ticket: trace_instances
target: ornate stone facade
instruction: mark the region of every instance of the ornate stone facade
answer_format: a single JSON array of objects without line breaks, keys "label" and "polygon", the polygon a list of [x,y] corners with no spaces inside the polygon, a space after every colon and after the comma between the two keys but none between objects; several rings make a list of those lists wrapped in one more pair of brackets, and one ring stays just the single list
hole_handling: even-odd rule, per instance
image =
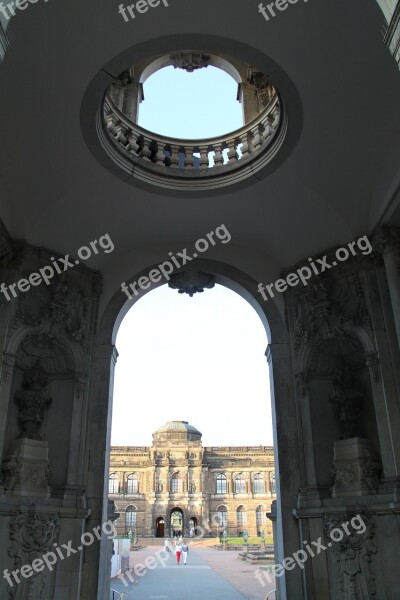
[{"label": "ornate stone facade", "polygon": [[131,530],[139,536],[171,536],[174,530],[181,530],[184,535],[193,535],[197,527],[205,526],[206,534],[216,535],[226,529],[230,536],[241,535],[245,529],[251,535],[257,535],[264,531],[267,536],[272,536],[272,523],[265,517],[271,508],[271,503],[275,497],[275,478],[273,448],[264,446],[248,447],[202,447],[201,433],[184,421],[171,421],[153,433],[153,445],[149,447],[111,447],[109,490],[110,497],[115,503],[120,516],[116,524],[119,533],[124,534]]}]

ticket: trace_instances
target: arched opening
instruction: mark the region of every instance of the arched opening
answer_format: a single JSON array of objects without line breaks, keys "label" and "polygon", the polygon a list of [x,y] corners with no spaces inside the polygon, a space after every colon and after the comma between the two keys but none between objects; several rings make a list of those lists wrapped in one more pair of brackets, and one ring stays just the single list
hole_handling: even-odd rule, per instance
[{"label": "arched opening", "polygon": [[156,537],[159,538],[164,538],[165,536],[165,519],[162,517],[158,517],[156,520]]},{"label": "arched opening", "polygon": [[184,527],[185,527],[183,510],[179,507],[174,507],[170,512],[170,533],[171,537],[179,537],[184,535]]},{"label": "arched opening", "polygon": [[198,535],[198,531],[197,528],[198,524],[198,520],[197,517],[193,516],[189,519],[189,535],[191,538]]},{"label": "arched opening", "polygon": [[[281,340],[286,339],[280,315],[276,312],[276,308],[273,304],[268,306],[260,304],[257,294],[257,284],[242,273],[236,271],[230,267],[226,267],[222,264],[200,259],[198,265],[202,271],[214,273],[215,282],[238,293],[247,300],[261,318],[263,324],[268,336],[270,336],[269,323],[278,332]],[[114,344],[119,326],[122,320],[136,300],[136,297],[127,302],[117,293],[110,303],[102,319],[104,329],[100,328],[98,344],[102,339],[106,340],[108,333]],[[232,508],[232,523],[227,525],[236,533],[243,530],[242,524],[238,529],[236,506]],[[163,495],[169,493],[169,486],[173,479],[163,481],[157,489],[157,494]],[[277,534],[276,541],[279,547],[282,523],[279,516],[280,507],[278,503],[278,519],[276,525]],[[167,532],[170,525],[171,511],[176,508],[176,504],[168,507],[165,525]],[[167,457],[161,452],[155,456],[155,464],[163,464]],[[184,522],[184,513],[182,506],[178,506],[182,511],[181,516],[183,524],[187,529],[184,534],[189,536],[189,519]],[[109,392],[100,386],[99,394],[106,393],[106,397],[110,399]],[[234,487],[234,478],[228,485],[228,490],[232,494]],[[297,485],[294,477],[284,484],[289,483],[291,488]],[[290,396],[285,393],[281,400],[284,406]],[[184,490],[189,492],[190,480],[184,483]],[[196,454],[189,453],[188,460],[196,460]],[[216,503],[210,514],[214,515],[220,503]],[[216,535],[217,531],[216,523],[213,524],[212,535]],[[243,518],[239,517],[239,524],[246,522],[246,514]],[[249,477],[246,481],[249,490],[251,490],[251,480]],[[218,469],[214,475],[215,479],[222,470]],[[270,352],[268,355],[270,367],[272,364]],[[195,513],[187,511],[189,515],[198,517]],[[133,277],[137,280],[141,275],[140,273]],[[179,472],[178,468],[170,474]],[[268,322],[266,316],[270,312]],[[277,362],[277,366],[285,364]],[[156,517],[152,522],[156,525]],[[204,524],[199,519],[199,525]],[[294,532],[297,526],[294,522]],[[153,536],[157,530],[153,529]],[[94,390],[98,387],[96,383]]]}]

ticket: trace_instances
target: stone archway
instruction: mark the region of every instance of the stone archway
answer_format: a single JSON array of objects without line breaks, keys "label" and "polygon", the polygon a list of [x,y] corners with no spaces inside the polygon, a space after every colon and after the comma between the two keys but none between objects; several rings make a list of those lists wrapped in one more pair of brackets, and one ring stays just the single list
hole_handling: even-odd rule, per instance
[{"label": "stone archway", "polygon": [[[293,370],[287,329],[275,304],[262,302],[257,291],[257,282],[245,273],[227,264],[213,260],[197,259],[196,264],[197,270],[208,274],[214,278],[214,282],[229,288],[248,301],[260,317],[270,341],[266,353],[270,371],[272,411],[276,454],[277,489],[276,560],[281,560],[297,551],[298,525],[292,514],[300,484],[301,458],[292,441],[298,436],[296,419],[289,421],[283,416],[296,413],[294,390],[284,382],[291,381]],[[128,311],[141,296],[134,297],[130,300],[118,289],[107,305],[100,321],[94,352],[90,418],[91,427],[89,444],[92,452],[102,458],[106,447],[105,459],[97,464],[97,473],[102,471],[108,475],[113,383],[115,363],[118,355],[115,346],[115,341],[120,324]],[[107,555],[106,545],[102,544],[99,556],[95,555],[96,550],[88,549],[94,555],[89,558],[93,565],[90,576],[94,579],[96,567],[99,574],[98,581],[91,581],[94,590],[98,585],[98,600],[102,599],[102,595],[108,588],[108,578],[104,565]],[[302,589],[301,574],[297,571],[289,571],[279,582],[282,598],[289,597],[293,589],[294,599],[297,590]],[[104,486],[98,479],[93,481],[92,497],[98,498],[99,512],[103,502]],[[127,285],[150,271],[154,265],[148,265],[143,271],[133,274]],[[290,478],[279,478],[279,472],[293,472]],[[106,508],[103,504],[102,520],[107,520]],[[277,427],[278,421],[284,425]],[[155,284],[154,288],[161,284]]]}]

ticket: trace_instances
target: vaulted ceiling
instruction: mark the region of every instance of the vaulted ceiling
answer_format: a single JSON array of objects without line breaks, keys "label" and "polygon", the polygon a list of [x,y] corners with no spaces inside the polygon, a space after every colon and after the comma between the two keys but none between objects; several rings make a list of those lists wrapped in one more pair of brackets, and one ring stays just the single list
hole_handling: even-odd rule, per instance
[{"label": "vaulted ceiling", "polygon": [[[398,210],[400,175],[400,74],[383,41],[384,17],[375,0],[315,0],[297,3],[267,22],[258,12],[258,2],[238,0],[170,0],[169,7],[158,6],[126,23],[118,12],[119,1],[61,0],[46,3],[40,0],[11,19],[7,32],[11,45],[0,68],[0,215],[12,236],[67,254],[108,231],[116,247],[112,255],[99,254],[89,265],[103,270],[110,292],[137,270],[162,259],[168,251],[179,250],[224,222],[233,237],[229,246],[212,250],[212,258],[225,260],[263,280],[301,259],[373,231],[378,224],[389,219],[400,224]],[[97,73],[104,74],[104,86],[125,67],[124,57],[147,44],[147,54],[156,54],[163,39],[187,40],[193,35],[231,50],[239,43],[276,64],[297,93],[300,111],[289,114],[289,127],[299,130],[291,151],[268,177],[221,195],[175,197],[156,190],[137,188],[110,174],[91,153],[82,134],[81,113],[84,94]]]}]

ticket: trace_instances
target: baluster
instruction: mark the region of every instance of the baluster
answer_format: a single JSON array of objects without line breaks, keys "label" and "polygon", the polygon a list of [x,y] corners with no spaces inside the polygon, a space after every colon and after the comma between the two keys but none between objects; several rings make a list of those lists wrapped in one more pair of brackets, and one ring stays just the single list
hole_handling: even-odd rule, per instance
[{"label": "baluster", "polygon": [[170,158],[171,162],[171,168],[178,168],[179,166],[179,155],[178,157],[179,150],[179,146],[178,146],[174,144],[170,144],[171,151],[170,149],[171,154]]},{"label": "baluster", "polygon": [[223,154],[222,156],[223,144],[221,143],[217,143],[213,145],[213,149],[215,153],[214,159],[215,167],[218,167],[223,165]]},{"label": "baluster", "polygon": [[237,155],[236,151],[235,142],[233,139],[229,139],[225,144],[228,149],[227,157],[228,161],[228,163],[234,160],[237,160]]},{"label": "baluster", "polygon": [[209,158],[208,156],[209,150],[208,146],[201,145],[203,146],[199,146],[200,160],[200,169],[205,169],[209,168]]},{"label": "baluster", "polygon": [[185,149],[185,166],[188,170],[189,169],[195,168],[195,158],[193,154],[195,150],[194,146],[185,146],[184,151]]},{"label": "baluster", "polygon": [[247,142],[247,146],[248,154],[252,154],[254,151],[254,139],[253,141],[254,136],[252,132],[253,131],[248,131],[246,135]]}]

